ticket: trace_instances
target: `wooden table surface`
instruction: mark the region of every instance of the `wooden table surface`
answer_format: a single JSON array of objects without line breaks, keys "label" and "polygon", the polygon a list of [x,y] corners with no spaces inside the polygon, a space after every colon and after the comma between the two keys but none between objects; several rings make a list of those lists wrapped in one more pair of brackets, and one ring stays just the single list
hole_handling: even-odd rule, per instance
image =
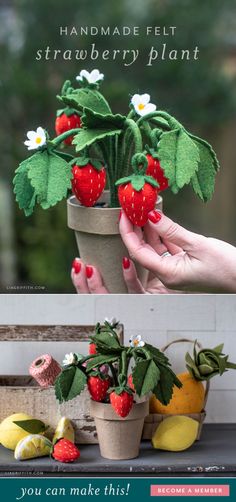
[{"label": "wooden table surface", "polygon": [[178,477],[188,475],[192,477],[207,476],[230,476],[236,477],[236,424],[205,424],[200,441],[196,442],[190,449],[177,453],[154,450],[149,441],[142,442],[139,457],[131,460],[113,461],[101,458],[98,445],[80,445],[81,456],[78,461],[70,464],[64,464],[47,457],[24,461],[15,461],[12,451],[0,447],[0,476],[25,476],[41,477],[50,476],[83,476],[87,475],[112,477],[120,475],[133,476],[174,476]]}]

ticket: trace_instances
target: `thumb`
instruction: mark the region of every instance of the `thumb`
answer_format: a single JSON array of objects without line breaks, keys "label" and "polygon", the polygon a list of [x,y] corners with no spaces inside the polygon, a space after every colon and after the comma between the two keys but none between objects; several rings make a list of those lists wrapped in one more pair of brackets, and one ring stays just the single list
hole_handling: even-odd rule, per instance
[{"label": "thumb", "polygon": [[177,224],[167,217],[161,212],[157,210],[149,212],[148,219],[148,225],[150,225],[153,231],[157,232],[157,233],[164,243],[172,243],[178,246],[187,252],[192,250],[202,237],[202,236],[189,231]]}]

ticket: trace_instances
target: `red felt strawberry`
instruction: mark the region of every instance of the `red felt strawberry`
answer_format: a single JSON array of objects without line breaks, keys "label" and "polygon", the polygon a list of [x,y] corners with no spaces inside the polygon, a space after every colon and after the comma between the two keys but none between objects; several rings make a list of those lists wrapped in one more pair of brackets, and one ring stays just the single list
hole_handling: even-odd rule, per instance
[{"label": "red felt strawberry", "polygon": [[73,166],[72,171],[73,175],[72,184],[72,189],[74,194],[83,206],[90,207],[94,206],[94,205],[102,193],[105,187],[106,181],[106,173],[105,169],[100,162],[94,161],[88,159],[82,160],[77,160],[77,163]]},{"label": "red felt strawberry", "polygon": [[88,389],[92,398],[96,401],[100,402],[104,400],[106,396],[108,390],[110,386],[110,377],[109,377],[105,375],[101,376],[96,375],[98,376],[90,376],[88,379]]},{"label": "red felt strawberry", "polygon": [[97,354],[96,344],[92,342],[89,344],[89,353],[90,355]]},{"label": "red felt strawberry", "polygon": [[128,378],[128,385],[131,389],[131,390],[135,391],[135,388],[134,387],[132,374],[130,374]]},{"label": "red felt strawberry", "polygon": [[115,390],[110,394],[110,402],[113,408],[118,415],[124,418],[125,417],[129,414],[133,405],[133,395],[132,391],[128,390],[124,390],[119,393],[116,392],[120,392]]},{"label": "red felt strawberry", "polygon": [[164,173],[163,169],[161,167],[159,160],[151,155],[152,154],[147,154],[146,157],[148,161],[148,165],[146,173],[147,175],[151,176],[158,182],[159,186],[158,191],[162,191],[168,188],[169,185],[168,180],[165,176]]},{"label": "red felt strawberry", "polygon": [[66,439],[62,438],[55,444],[53,449],[52,456],[54,459],[60,462],[66,463],[70,462],[74,462],[76,460],[80,457],[80,452],[78,448],[70,441]]},{"label": "red felt strawberry", "polygon": [[[74,128],[80,128],[81,126],[81,119],[79,115],[73,109],[65,108],[64,110],[60,110],[56,119],[55,124],[55,130],[57,135],[59,135]],[[64,143],[70,146],[72,142],[74,136],[72,135],[65,139]]]},{"label": "red felt strawberry", "polygon": [[120,185],[118,189],[118,196],[120,204],[123,209],[130,220],[133,224],[141,227],[145,225],[148,219],[148,213],[154,209],[156,204],[158,193],[157,187],[153,178],[147,176],[133,175],[129,181],[125,183]]}]

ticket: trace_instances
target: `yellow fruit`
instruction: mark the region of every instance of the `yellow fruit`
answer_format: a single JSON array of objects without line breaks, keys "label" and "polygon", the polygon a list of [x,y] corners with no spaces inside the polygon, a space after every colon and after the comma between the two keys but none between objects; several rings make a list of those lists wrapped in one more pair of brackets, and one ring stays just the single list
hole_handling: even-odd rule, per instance
[{"label": "yellow fruit", "polygon": [[203,383],[194,379],[188,372],[177,375],[183,386],[180,389],[175,386],[173,390],[173,394],[171,400],[167,406],[164,405],[153,395],[150,400],[150,413],[170,414],[171,415],[185,414],[200,413],[204,406],[205,393],[205,389]]},{"label": "yellow fruit", "polygon": [[168,417],[161,422],[154,434],[152,438],[152,443],[154,448],[163,450],[172,451],[182,451],[187,449],[195,442],[198,433],[199,423],[191,418],[184,416],[171,416],[173,417]]},{"label": "yellow fruit", "polygon": [[14,456],[16,460],[25,460],[45,456],[49,456],[51,452],[52,444],[50,440],[44,436],[37,434],[30,434],[19,441],[16,446]]},{"label": "yellow fruit", "polygon": [[73,427],[69,419],[65,417],[63,417],[59,420],[53,439],[53,443],[57,440],[61,438],[64,438],[74,443],[75,441],[75,435]]},{"label": "yellow fruit", "polygon": [[18,442],[23,438],[29,435],[29,433],[21,428],[17,425],[12,422],[16,421],[27,420],[32,420],[33,417],[23,413],[18,413],[10,416],[6,418],[1,422],[0,427],[0,442],[4,447],[9,449],[14,450]]}]

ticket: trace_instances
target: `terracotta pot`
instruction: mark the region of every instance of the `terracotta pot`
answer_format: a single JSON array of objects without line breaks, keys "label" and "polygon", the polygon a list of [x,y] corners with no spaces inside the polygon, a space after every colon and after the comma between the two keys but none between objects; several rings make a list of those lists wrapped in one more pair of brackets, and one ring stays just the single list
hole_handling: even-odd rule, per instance
[{"label": "terracotta pot", "polygon": [[[127,289],[122,274],[122,257],[129,255],[125,247],[120,236],[118,223],[120,208],[99,207],[94,207],[88,208],[80,205],[75,196],[68,198],[67,204],[68,226],[75,231],[75,234],[80,258],[87,264],[96,266],[101,273],[103,278],[104,284],[110,293],[127,293]],[[141,281],[145,286],[148,274],[147,270],[140,266],[136,265],[138,275]],[[105,191],[98,202],[101,203],[107,203],[109,199],[109,192]],[[157,205],[158,209],[162,209],[162,198],[159,197]]]},{"label": "terracotta pot", "polygon": [[115,412],[110,404],[101,403],[91,400],[90,414],[94,417],[97,432],[101,455],[102,457],[114,460],[129,459],[136,458],[139,454],[140,443],[143,429],[145,416],[147,416],[149,411],[149,403],[147,399],[145,402],[134,404],[128,416],[124,418],[119,417]]}]

